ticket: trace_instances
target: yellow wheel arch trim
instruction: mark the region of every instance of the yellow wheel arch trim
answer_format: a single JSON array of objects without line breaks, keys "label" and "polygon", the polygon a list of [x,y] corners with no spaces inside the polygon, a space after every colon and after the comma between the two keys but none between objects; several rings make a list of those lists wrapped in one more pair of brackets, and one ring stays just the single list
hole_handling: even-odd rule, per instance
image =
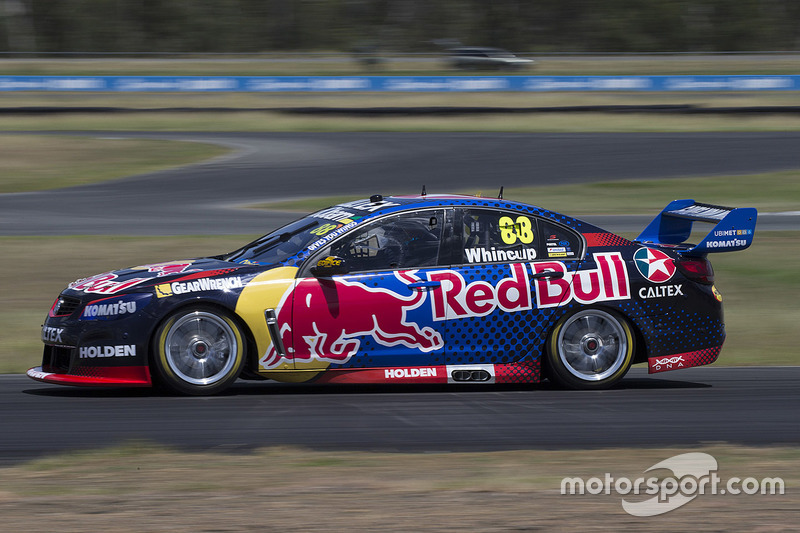
[{"label": "yellow wheel arch trim", "polygon": [[[245,322],[252,333],[256,344],[259,359],[266,354],[272,345],[265,318],[265,310],[274,309],[280,318],[280,309],[284,306],[292,306],[292,293],[295,287],[298,267],[279,267],[259,274],[244,287],[238,299],[235,312]],[[326,370],[331,363],[315,360],[303,363],[287,363],[268,371],[258,370],[263,376],[282,380],[301,382],[313,378],[318,372],[308,372]],[[278,324],[279,328],[283,328],[287,324]],[[287,346],[287,351],[292,347]]]},{"label": "yellow wheel arch trim", "polygon": [[259,355],[265,354],[271,345],[271,340],[268,332],[264,313],[266,309],[275,309],[277,313],[284,299],[288,299],[288,305],[291,305],[291,300],[287,298],[294,286],[296,273],[299,270],[295,267],[279,267],[262,273],[253,278],[242,290],[238,299],[235,310],[236,314],[245,322],[253,335]]},{"label": "yellow wheel arch trim", "polygon": [[627,353],[625,359],[618,372],[624,370],[628,366],[630,361],[633,359],[635,352],[634,339],[631,325],[625,316],[619,315],[618,320],[626,335],[627,341]]},{"label": "yellow wheel arch trim", "polygon": [[166,338],[172,326],[176,321],[179,316],[175,315],[167,321],[164,325],[157,341],[156,350],[156,355],[159,359],[161,365],[160,365],[164,372],[169,374],[171,379],[178,379],[175,375],[167,361],[166,356],[166,352],[164,349]]}]

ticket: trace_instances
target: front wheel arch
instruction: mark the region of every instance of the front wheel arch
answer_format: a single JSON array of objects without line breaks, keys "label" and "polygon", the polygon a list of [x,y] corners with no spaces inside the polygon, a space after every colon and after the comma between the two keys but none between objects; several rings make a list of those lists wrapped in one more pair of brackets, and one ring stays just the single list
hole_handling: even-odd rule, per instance
[{"label": "front wheel arch", "polygon": [[556,323],[549,334],[546,342],[545,359],[545,372],[550,380],[561,386],[572,389],[592,390],[609,388],[623,378],[633,363],[637,353],[637,341],[640,334],[633,323],[617,311],[601,307],[584,307],[564,315]]}]

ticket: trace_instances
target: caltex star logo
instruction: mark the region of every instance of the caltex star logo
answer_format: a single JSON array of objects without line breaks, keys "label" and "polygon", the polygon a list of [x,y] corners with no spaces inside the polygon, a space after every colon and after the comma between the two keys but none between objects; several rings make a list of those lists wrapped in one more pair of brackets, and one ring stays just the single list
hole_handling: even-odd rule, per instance
[{"label": "caltex star logo", "polygon": [[634,261],[639,272],[650,281],[657,283],[661,283],[670,280],[675,272],[676,268],[671,258],[659,250],[643,247],[636,251],[634,255]]}]

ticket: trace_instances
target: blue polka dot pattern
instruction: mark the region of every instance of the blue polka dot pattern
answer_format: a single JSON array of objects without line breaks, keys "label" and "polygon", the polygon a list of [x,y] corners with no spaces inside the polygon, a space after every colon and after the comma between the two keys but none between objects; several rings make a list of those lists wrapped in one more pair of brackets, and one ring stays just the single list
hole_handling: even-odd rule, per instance
[{"label": "blue polka dot pattern", "polygon": [[[536,207],[497,199],[456,197],[444,199],[421,198],[397,199],[401,205],[379,210],[364,217],[359,224],[392,212],[425,207],[462,206],[516,210],[567,226],[582,234],[588,247],[586,256],[577,268],[581,270],[597,269],[593,255],[603,251],[620,252],[626,262],[630,285],[630,299],[598,302],[593,305],[618,312],[632,324],[636,333],[637,349],[636,362],[672,354],[700,353],[721,346],[726,334],[720,304],[713,298],[710,287],[699,286],[677,274],[669,282],[680,286],[681,294],[674,297],[642,298],[639,291],[657,286],[642,276],[632,264],[632,257],[639,245],[621,237],[570,217]],[[586,307],[573,301],[561,306],[535,309],[535,280],[530,280],[532,308],[508,312],[497,308],[484,316],[455,316],[434,325],[443,336],[444,348],[428,353],[411,350],[387,350],[369,336],[362,337],[359,354],[343,365],[332,365],[338,368],[354,368],[429,365],[462,365],[494,363],[499,370],[497,382],[536,381],[540,380],[540,363],[547,337],[555,324],[561,317]],[[513,274],[509,264],[462,265],[456,269],[463,277],[466,286],[477,281],[484,281],[495,287]],[[400,294],[403,289],[392,273],[375,275],[370,280],[370,286],[380,286]],[[431,325],[431,305],[430,301],[408,312],[408,320]],[[283,263],[299,267],[313,252],[305,250]],[[528,276],[534,274],[530,267],[526,266]],[[673,257],[675,253],[664,250]]]}]

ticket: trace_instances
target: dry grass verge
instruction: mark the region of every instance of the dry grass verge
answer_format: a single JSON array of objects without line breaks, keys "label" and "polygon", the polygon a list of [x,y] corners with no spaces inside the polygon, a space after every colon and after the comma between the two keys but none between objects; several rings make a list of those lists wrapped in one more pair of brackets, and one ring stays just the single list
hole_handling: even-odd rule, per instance
[{"label": "dry grass verge", "polygon": [[200,113],[158,112],[127,114],[103,114],[81,113],[50,116],[28,116],[10,115],[0,116],[0,131],[231,131],[240,132],[255,131],[278,132],[299,131],[322,132],[357,131],[361,132],[382,131],[415,132],[427,131],[444,132],[540,132],[555,133],[578,132],[694,132],[765,131],[800,131],[800,116],[760,114],[743,116],[671,115],[649,114],[561,113],[548,113],[544,115],[491,114],[474,116],[400,116],[354,117],[290,115],[276,112],[258,111],[221,112]]},{"label": "dry grass verge", "polygon": [[[205,453],[181,453],[142,444],[50,458],[0,470],[0,511],[6,531],[49,532],[115,531],[136,533],[162,531],[189,532],[235,531],[525,531],[556,530],[605,531],[611,529],[662,531],[793,531],[800,520],[800,451],[796,448],[759,448],[708,446],[697,449],[609,449],[585,451],[519,451],[486,453],[400,454],[348,452],[316,452],[293,448],[271,448],[244,455]],[[574,496],[560,494],[562,477],[603,478],[606,471],[615,477],[672,476],[667,470],[644,474],[646,469],[658,462],[685,451],[701,451],[713,455],[719,463],[719,479],[781,477],[785,483],[785,495],[702,495],[684,506],[661,516],[641,519],[624,513],[619,494]],[[638,502],[650,496],[626,496]]]},{"label": "dry grass verge", "polygon": [[25,192],[88,184],[185,165],[227,153],[231,150],[221,146],[201,143],[157,140],[82,137],[11,135],[0,135],[0,193]]}]

